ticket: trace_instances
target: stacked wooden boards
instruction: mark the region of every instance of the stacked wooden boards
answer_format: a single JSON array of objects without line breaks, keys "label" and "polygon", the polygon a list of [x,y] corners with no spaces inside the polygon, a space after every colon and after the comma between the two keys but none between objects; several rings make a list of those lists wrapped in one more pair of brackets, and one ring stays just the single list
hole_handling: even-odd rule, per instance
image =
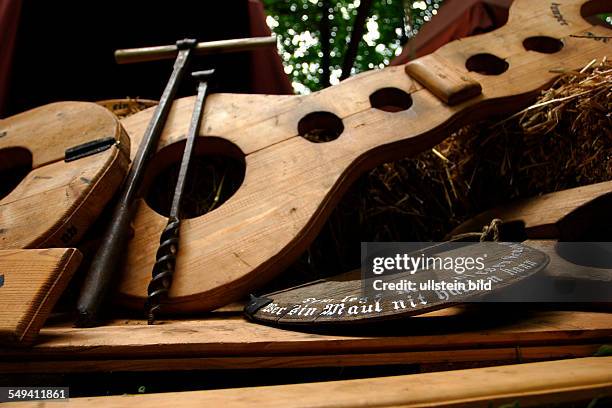
[{"label": "stacked wooden boards", "polygon": [[398,324],[367,329],[361,326],[358,331],[314,332],[285,330],[247,322],[236,312],[223,312],[198,320],[165,321],[150,327],[144,321],[115,320],[102,327],[83,329],[74,328],[69,324],[58,324],[42,328],[37,344],[28,350],[0,349],[0,373],[36,373],[126,371],[153,371],[215,369],[322,367],[417,364],[423,367],[466,363],[484,365],[591,356],[612,338],[612,314],[604,312],[589,312],[521,310],[517,304],[506,308],[488,308],[479,312],[455,308],[407,319]]}]

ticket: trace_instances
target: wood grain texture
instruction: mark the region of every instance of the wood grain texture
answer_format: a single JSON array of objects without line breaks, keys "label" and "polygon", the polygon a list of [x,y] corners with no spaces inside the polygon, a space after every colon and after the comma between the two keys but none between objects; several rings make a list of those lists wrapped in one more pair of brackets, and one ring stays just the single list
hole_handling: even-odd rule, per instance
[{"label": "wood grain texture", "polygon": [[[571,37],[588,31],[598,35],[607,35],[606,28],[589,24],[580,15],[581,0],[561,0],[559,8],[567,24],[560,24],[551,11],[549,1],[517,0],[513,5],[507,25],[491,33],[468,38],[442,47],[435,53],[456,71],[467,73],[465,63],[468,57],[480,53],[493,53],[509,63],[509,70],[498,76],[469,73],[482,87],[482,94],[458,105],[449,106],[411,79],[401,66],[365,73],[319,92],[306,96],[212,95],[208,98],[200,132],[204,144],[207,136],[221,137],[237,146],[245,155],[246,173],[242,186],[226,203],[202,216],[187,220],[182,224],[181,243],[173,284],[164,310],[168,312],[190,312],[211,310],[236,300],[259,287],[279,273],[307,248],[350,183],[364,171],[382,162],[416,154],[439,143],[456,127],[494,113],[508,113],[526,105],[564,69],[580,69],[595,58],[600,59],[612,53],[612,44],[585,38]],[[142,202],[134,219],[135,237],[130,243],[117,297],[117,302],[135,309],[142,308],[159,237],[167,220]],[[327,111],[339,116],[345,128],[339,138],[327,143],[312,143],[298,135],[298,122],[308,114],[317,111]],[[185,98],[175,102],[162,136],[159,150],[185,138],[194,98]],[[393,86],[411,95],[412,107],[396,113],[371,108],[369,97],[374,91]],[[555,55],[524,50],[522,43],[526,37],[544,35],[562,39],[565,47]],[[134,143],[138,143],[152,114],[150,109],[122,121]],[[153,161],[162,162],[169,160],[160,153]]]},{"label": "wood grain texture", "polygon": [[524,222],[526,236],[531,239],[555,239],[574,240],[585,230],[606,217],[612,207],[612,181],[608,181],[555,192],[536,197],[516,201],[487,211],[478,215],[463,223],[452,231],[449,236],[467,232],[481,231],[483,226],[489,224],[492,219],[499,218],[506,222]]},{"label": "wood grain texture", "polygon": [[439,56],[435,54],[431,54],[418,59],[405,65],[406,73],[421,83],[426,88],[435,95],[449,105],[455,105],[477,96],[481,94],[482,88],[480,84],[470,77],[467,73],[456,70]]},{"label": "wood grain texture", "polygon": [[[0,201],[0,249],[66,247],[75,244],[98,216],[119,186],[127,171],[130,143],[117,118],[105,109],[95,104],[79,102],[61,102],[43,106],[0,121],[0,153],[5,149],[23,148],[28,150],[32,157],[32,169],[16,188]],[[64,161],[65,149],[104,137],[114,137],[119,144],[101,153],[69,162]]]},{"label": "wood grain texture", "polygon": [[65,288],[80,263],[82,256],[78,250],[72,248],[60,249],[0,250],[0,274],[4,283],[0,286],[0,344],[9,345],[26,345],[32,343],[48,316],[55,303]]},{"label": "wood grain texture", "polygon": [[146,358],[123,359],[119,358],[106,358],[102,360],[43,360],[0,363],[0,372],[4,374],[37,373],[88,373],[111,372],[137,372],[245,369],[351,367],[357,367],[403,365],[417,365],[426,367],[437,364],[453,363],[453,365],[468,364],[472,367],[494,365],[556,360],[557,359],[587,357],[594,355],[602,344],[571,345],[560,344],[552,346],[503,347],[487,349],[468,349],[397,352],[302,355],[203,357],[168,357],[156,359]]},{"label": "wood grain texture", "polygon": [[589,403],[593,398],[612,395],[612,357],[593,357],[587,358],[432,373],[351,380],[202,391],[140,395],[128,395],[104,397],[72,398],[69,403],[41,402],[13,404],[17,406],[123,407],[137,404],[152,408],[169,406],[178,407],[222,406],[227,407],[352,407],[356,406],[399,407],[487,407],[518,403],[519,407],[527,407],[576,402]]},{"label": "wood grain texture", "polygon": [[515,362],[555,358],[589,356],[612,336],[612,315],[608,313],[557,311],[519,311],[514,304],[506,308],[492,307],[476,311],[454,308],[406,319],[392,325],[348,331],[323,332],[291,331],[250,323],[238,316],[209,317],[196,320],[166,321],[151,327],[142,321],[115,320],[102,327],[83,329],[73,328],[69,323],[43,327],[35,345],[27,350],[0,348],[0,372],[70,372],[110,370],[158,370],[188,368],[199,369],[222,368],[299,367],[332,366],[336,364],[355,365],[402,364],[407,361],[417,364],[451,361],[475,361],[483,363],[501,361]]}]

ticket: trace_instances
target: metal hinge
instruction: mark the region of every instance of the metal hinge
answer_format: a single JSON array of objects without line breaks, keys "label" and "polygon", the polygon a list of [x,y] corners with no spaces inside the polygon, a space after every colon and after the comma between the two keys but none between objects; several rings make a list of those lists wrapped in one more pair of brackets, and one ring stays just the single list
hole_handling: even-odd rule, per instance
[{"label": "metal hinge", "polygon": [[105,137],[88,142],[66,149],[64,161],[68,162],[76,160],[95,154],[108,150],[113,145],[119,146],[120,142],[113,137]]}]

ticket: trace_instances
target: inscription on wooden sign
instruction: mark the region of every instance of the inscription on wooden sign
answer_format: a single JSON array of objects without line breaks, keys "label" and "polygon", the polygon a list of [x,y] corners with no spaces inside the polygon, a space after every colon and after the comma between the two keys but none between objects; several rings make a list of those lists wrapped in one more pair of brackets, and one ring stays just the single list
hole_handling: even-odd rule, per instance
[{"label": "inscription on wooden sign", "polygon": [[543,269],[548,263],[549,257],[540,251],[519,243],[486,242],[438,252],[436,256],[446,259],[473,257],[484,254],[481,267],[459,273],[455,270],[444,268],[438,265],[432,269],[368,276],[362,279],[362,273],[358,270],[258,297],[253,297],[244,310],[249,318],[258,321],[277,324],[334,324],[377,321],[416,315],[462,303],[479,300],[526,278]]}]

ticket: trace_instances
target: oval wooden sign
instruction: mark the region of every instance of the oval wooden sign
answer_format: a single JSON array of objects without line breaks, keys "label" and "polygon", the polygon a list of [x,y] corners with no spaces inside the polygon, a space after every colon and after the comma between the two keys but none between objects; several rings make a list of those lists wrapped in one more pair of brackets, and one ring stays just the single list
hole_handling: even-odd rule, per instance
[{"label": "oval wooden sign", "polygon": [[[484,296],[490,295],[533,275],[545,268],[549,261],[548,256],[544,253],[519,243],[484,242],[436,254],[441,257],[466,257],[486,253],[482,269],[459,274],[453,270],[439,268],[427,270],[418,270],[413,274],[405,272],[362,279],[359,270],[258,297],[252,297],[245,309],[245,314],[253,320],[270,324],[288,325],[341,324],[345,323],[372,322],[417,315],[458,304],[480,300]],[[379,288],[384,284],[392,288],[376,292],[369,290],[376,280],[382,280],[375,285]]]}]

